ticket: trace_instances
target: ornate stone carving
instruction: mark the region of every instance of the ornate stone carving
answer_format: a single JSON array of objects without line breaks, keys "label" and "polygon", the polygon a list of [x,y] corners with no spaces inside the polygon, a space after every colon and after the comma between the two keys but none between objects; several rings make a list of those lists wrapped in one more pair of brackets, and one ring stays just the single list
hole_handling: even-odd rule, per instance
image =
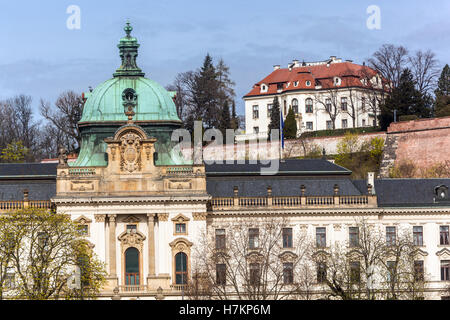
[{"label": "ornate stone carving", "polygon": [[185,180],[169,180],[167,186],[168,184],[168,189],[190,189],[192,188],[192,184],[191,180],[187,179],[183,179]]},{"label": "ornate stone carving", "polygon": [[169,214],[165,213],[160,213],[156,216],[158,216],[158,220],[161,221],[168,221],[168,218]]},{"label": "ornate stone carving", "polygon": [[177,238],[169,244],[173,251],[178,252],[186,252],[190,250],[190,247],[194,244],[188,240],[184,238]]},{"label": "ornate stone carving", "polygon": [[67,162],[68,158],[66,149],[64,147],[60,147],[62,148],[59,148],[58,162],[58,166],[59,168],[63,168],[68,167],[68,163]]},{"label": "ornate stone carving", "polygon": [[92,181],[72,181],[70,186],[70,190],[73,191],[82,191],[80,192],[87,191],[93,191],[94,189],[94,185]]},{"label": "ornate stone carving", "polygon": [[341,229],[342,225],[340,224],[334,224],[333,226],[335,231],[341,231]]},{"label": "ornate stone carving", "polygon": [[140,171],[142,166],[141,157],[141,137],[137,134],[131,131],[129,131],[123,135],[120,139],[120,170],[131,173],[136,171]]},{"label": "ornate stone carving", "polygon": [[114,214],[109,214],[111,215],[108,215],[110,223],[111,222],[115,222],[116,220],[116,216],[118,215]]},{"label": "ornate stone carving", "polygon": [[124,232],[118,236],[118,239],[121,243],[122,248],[122,252],[124,252],[127,248],[131,247],[135,247],[140,251],[142,251],[143,245],[144,240],[146,239],[145,235],[138,231],[134,232],[128,232],[126,231]]},{"label": "ornate stone carving", "polygon": [[285,251],[279,255],[279,258],[284,262],[294,262],[297,258],[298,256],[294,253],[290,251]]},{"label": "ornate stone carving", "polygon": [[195,212],[191,215],[193,215],[193,220],[196,221],[201,221],[206,220],[207,216],[207,213],[206,212],[202,213]]},{"label": "ornate stone carving", "polygon": [[106,216],[105,214],[95,214],[94,217],[96,222],[105,222]]}]

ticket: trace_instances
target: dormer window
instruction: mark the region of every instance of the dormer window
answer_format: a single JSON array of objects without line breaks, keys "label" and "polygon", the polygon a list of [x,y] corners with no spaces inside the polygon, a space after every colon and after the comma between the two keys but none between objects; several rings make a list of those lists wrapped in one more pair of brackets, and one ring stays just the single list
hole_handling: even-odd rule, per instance
[{"label": "dormer window", "polygon": [[294,84],[295,87],[297,87],[299,82],[297,81],[295,81]]},{"label": "dormer window", "polygon": [[440,185],[442,186],[435,187],[435,188],[436,201],[447,201],[449,200],[448,195],[448,187],[444,185]]},{"label": "dormer window", "polygon": [[268,90],[268,86],[266,84],[262,84],[261,87],[261,92],[267,92]]},{"label": "dormer window", "polygon": [[311,86],[311,81],[307,80],[306,82],[306,86]]},{"label": "dormer window", "polygon": [[340,86],[341,84],[341,79],[338,77],[334,77],[334,82],[335,86]]}]

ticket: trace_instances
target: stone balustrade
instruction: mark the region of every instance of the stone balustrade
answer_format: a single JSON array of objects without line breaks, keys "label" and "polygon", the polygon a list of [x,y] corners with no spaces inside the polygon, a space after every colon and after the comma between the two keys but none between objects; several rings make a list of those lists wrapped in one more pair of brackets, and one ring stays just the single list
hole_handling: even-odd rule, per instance
[{"label": "stone balustrade", "polygon": [[245,208],[298,208],[302,209],[319,208],[352,207],[373,208],[377,207],[377,200],[375,195],[371,196],[364,195],[350,196],[341,196],[337,195],[335,196],[273,196],[251,197],[215,197],[211,199],[211,206],[213,210],[229,210]]}]

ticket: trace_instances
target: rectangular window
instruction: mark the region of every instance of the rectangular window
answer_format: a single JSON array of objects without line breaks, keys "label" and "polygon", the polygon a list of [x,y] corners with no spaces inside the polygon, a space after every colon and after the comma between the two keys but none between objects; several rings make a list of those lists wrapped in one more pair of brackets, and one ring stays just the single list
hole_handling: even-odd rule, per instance
[{"label": "rectangular window", "polygon": [[219,285],[226,285],[226,265],[224,264],[216,264],[216,284]]},{"label": "rectangular window", "polygon": [[15,280],[15,274],[13,269],[11,268],[7,268],[6,277],[5,275],[4,284],[5,288],[10,289],[15,289],[16,285]]},{"label": "rectangular window", "polygon": [[313,122],[306,122],[306,129],[309,130],[313,130]]},{"label": "rectangular window", "polygon": [[362,112],[365,112],[366,106],[366,101],[364,96],[361,101],[361,108]]},{"label": "rectangular window", "polygon": [[293,282],[293,263],[283,263],[283,280],[284,284],[292,284]]},{"label": "rectangular window", "polygon": [[215,241],[216,249],[222,250],[226,248],[226,238],[225,229],[216,229],[215,232]]},{"label": "rectangular window", "polygon": [[347,128],[348,127],[348,123],[347,119],[342,119],[342,128]]},{"label": "rectangular window", "polygon": [[259,107],[258,105],[254,105],[252,108],[253,112],[253,119],[258,119],[259,117]]},{"label": "rectangular window", "polygon": [[258,263],[251,263],[250,266],[250,285],[256,286],[259,285],[260,279],[260,264]]},{"label": "rectangular window", "polygon": [[413,226],[413,241],[415,246],[423,246],[423,227],[421,226]]},{"label": "rectangular window", "polygon": [[184,223],[176,223],[175,228],[176,226],[176,233],[180,233],[182,234],[186,233],[186,224]]},{"label": "rectangular window", "polygon": [[255,134],[258,134],[259,132],[259,127],[253,127],[253,130]]},{"label": "rectangular window", "polygon": [[249,231],[249,247],[250,249],[254,249],[259,247],[259,229],[257,228],[250,228]]},{"label": "rectangular window", "polygon": [[444,281],[450,281],[450,260],[445,260],[441,261],[441,280]]},{"label": "rectangular window", "polygon": [[317,227],[316,230],[316,243],[317,247],[321,248],[326,247],[326,228],[324,227]]},{"label": "rectangular window", "polygon": [[366,121],[364,118],[362,121],[362,126],[365,127],[366,125]]},{"label": "rectangular window", "polygon": [[308,113],[313,113],[313,100],[311,98],[307,98],[309,99],[306,99],[305,106],[305,112]]},{"label": "rectangular window", "polygon": [[329,121],[326,121],[326,129],[329,130],[333,129],[332,121],[331,120],[327,120]]},{"label": "rectangular window", "polygon": [[350,247],[358,247],[359,245],[359,227],[350,227],[349,230],[349,243]]},{"label": "rectangular window", "polygon": [[136,233],[137,229],[137,226],[134,224],[128,224],[126,227],[127,233]]},{"label": "rectangular window", "polygon": [[325,263],[318,263],[317,266],[317,281],[318,283],[322,283],[326,282],[327,273],[326,271],[326,267]]},{"label": "rectangular window", "polygon": [[88,235],[89,227],[87,224],[82,224],[84,225],[79,225],[77,226],[79,235],[82,236],[86,236]]},{"label": "rectangular window", "polygon": [[327,98],[325,102],[326,107],[326,111],[329,112],[331,112],[331,99],[329,98]]},{"label": "rectangular window", "polygon": [[414,277],[415,281],[423,281],[424,279],[424,261],[418,260],[420,261],[414,261]]},{"label": "rectangular window", "polygon": [[292,241],[293,243],[292,234],[292,228],[283,228],[282,232],[283,242],[283,248],[292,248],[293,246]]},{"label": "rectangular window", "polygon": [[440,226],[440,245],[449,245],[449,226]]},{"label": "rectangular window", "polygon": [[354,262],[350,262],[350,282],[353,283],[359,283],[360,281],[360,262],[358,261],[352,261]]},{"label": "rectangular window", "polygon": [[386,244],[389,246],[394,246],[396,243],[396,227],[386,227]]},{"label": "rectangular window", "polygon": [[387,261],[387,280],[388,282],[392,282],[395,281],[395,262],[393,261]]},{"label": "rectangular window", "polygon": [[341,100],[341,107],[342,111],[347,111],[347,99],[346,97],[342,97]]},{"label": "rectangular window", "polygon": [[273,104],[268,104],[267,107],[267,115],[269,119],[271,116]]}]

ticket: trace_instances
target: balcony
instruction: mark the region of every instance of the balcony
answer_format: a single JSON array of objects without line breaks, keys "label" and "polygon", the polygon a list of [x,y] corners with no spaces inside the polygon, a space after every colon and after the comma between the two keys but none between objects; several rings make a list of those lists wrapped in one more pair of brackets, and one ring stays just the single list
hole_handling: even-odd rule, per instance
[{"label": "balcony", "polygon": [[52,204],[50,200],[19,200],[17,201],[0,201],[0,213],[17,210],[29,208],[48,209],[52,208]]}]

